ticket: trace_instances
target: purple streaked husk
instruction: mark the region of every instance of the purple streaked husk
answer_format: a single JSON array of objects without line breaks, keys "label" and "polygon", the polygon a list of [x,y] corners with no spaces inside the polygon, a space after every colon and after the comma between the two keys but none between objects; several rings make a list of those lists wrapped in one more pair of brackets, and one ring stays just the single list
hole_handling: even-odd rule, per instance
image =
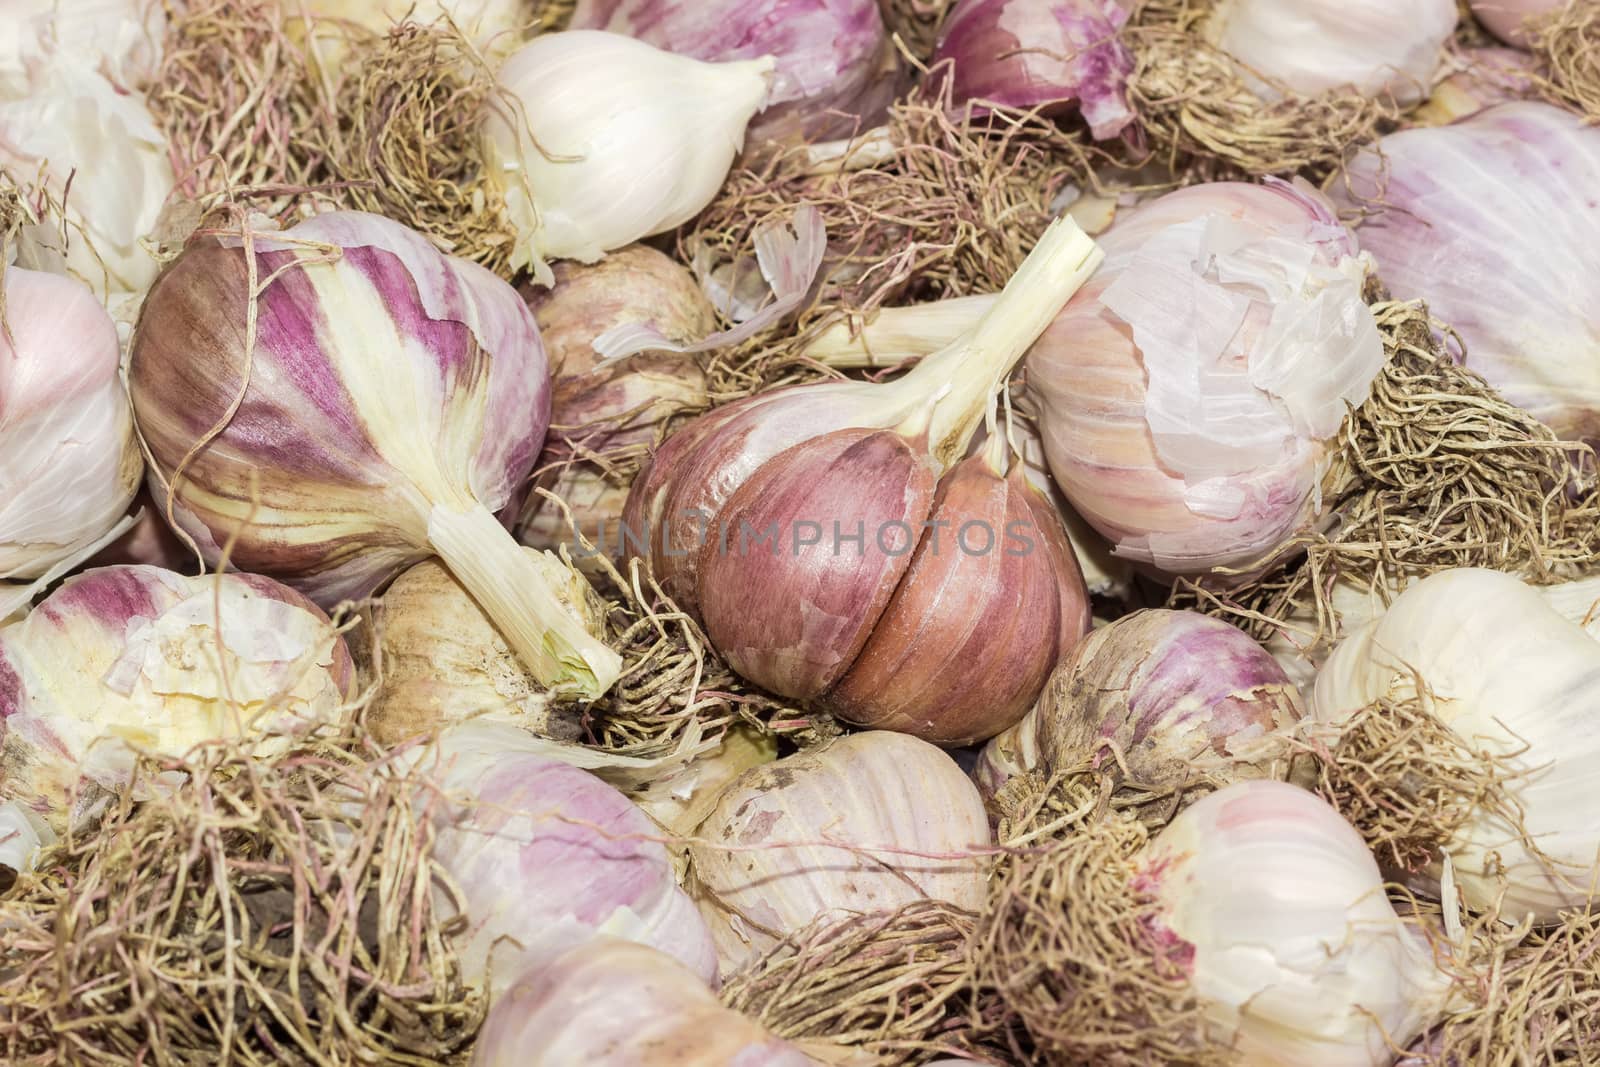
[{"label": "purple streaked husk", "polygon": [[748,143],[799,138],[813,142],[849,136],[881,122],[892,97],[894,82],[892,54],[877,0],[580,0],[569,24],[572,29],[606,30],[630,35],[662,49],[706,61],[753,59],[771,54],[778,64],[767,108],[748,127]]},{"label": "purple streaked husk", "polygon": [[986,103],[1023,110],[1051,104],[1050,113],[1072,110],[1081,115],[1097,140],[1109,140],[1123,133],[1136,119],[1126,91],[1136,61],[1132,51],[1119,35],[1129,16],[1116,0],[960,0],[945,23],[931,65],[935,73],[934,86],[947,84],[954,104],[976,103],[975,114],[987,114]]},{"label": "purple streaked husk", "polygon": [[1292,747],[1288,731],[1304,714],[1302,698],[1274,658],[1250,637],[1228,623],[1192,612],[1151,609],[1130,614],[1090,633],[1057,667],[1032,710],[1018,725],[993,739],[983,752],[974,776],[988,796],[1014,775],[1036,771],[1046,776],[1080,767],[1126,767],[1130,779],[1150,788],[1184,784],[1203,774],[1215,782],[1261,776],[1285,766]]}]

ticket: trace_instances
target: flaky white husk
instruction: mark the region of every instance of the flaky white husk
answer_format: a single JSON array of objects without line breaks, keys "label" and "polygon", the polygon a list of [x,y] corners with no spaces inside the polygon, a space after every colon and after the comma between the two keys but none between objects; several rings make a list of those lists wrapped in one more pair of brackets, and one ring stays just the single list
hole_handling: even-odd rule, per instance
[{"label": "flaky white husk", "polygon": [[529,268],[543,285],[554,280],[546,261],[565,257],[592,263],[606,252],[678,226],[698,213],[715,195],[743,144],[746,126],[766,100],[774,64],[770,58],[711,64],[662,51],[630,37],[601,31],[577,30],[539,36],[505,60],[497,81],[521,106],[498,102],[485,118],[484,141],[490,177],[502,186],[510,219],[521,236],[512,266]]},{"label": "flaky white husk", "polygon": [[[1426,939],[1397,915],[1386,896],[1377,864],[1358,833],[1325,802],[1298,787],[1274,780],[1240,782],[1203,798],[1178,815],[1139,855],[1140,883],[1162,907],[1151,934],[1188,944],[1190,987],[1203,1006],[1211,1038],[1233,1049],[1245,1067],[1315,1064],[1319,1067],[1382,1067],[1443,1015],[1451,986]],[[1181,957],[1181,944],[1166,951]]]},{"label": "flaky white husk", "polygon": [[6,295],[4,329],[0,329],[0,582],[34,579],[93,544],[120,520],[138,488],[143,466],[134,433],[131,409],[118,372],[120,358],[116,326],[88,289],[70,278],[15,268],[0,268]]},{"label": "flaky white husk", "polygon": [[55,201],[65,201],[67,232],[48,222],[24,228],[18,240],[24,254],[40,260],[64,256],[66,268],[86,283],[123,324],[131,326],[139,298],[158,274],[158,262],[140,243],[153,229],[175,182],[166,142],[140,95],[122,91],[76,56],[60,52],[29,66],[25,85],[19,92],[0,95],[0,166],[22,184],[42,183]]},{"label": "flaky white husk", "polygon": [[[1370,98],[1390,94],[1403,104],[1417,103],[1427,95],[1447,42],[1459,18],[1455,0],[1412,0],[1403,4],[1390,0],[1219,0],[1205,24],[1206,37],[1259,75],[1277,80],[1299,94],[1312,95],[1350,87]],[[1276,95],[1258,81],[1258,91],[1270,98]]]},{"label": "flaky white husk", "polygon": [[1409,586],[1381,615],[1348,633],[1318,674],[1311,701],[1316,719],[1336,725],[1377,700],[1426,697],[1428,707],[1472,749],[1503,756],[1507,773],[1518,774],[1505,787],[1521,811],[1521,828],[1510,818],[1482,810],[1444,844],[1463,900],[1475,910],[1487,910],[1501,899],[1502,917],[1513,923],[1530,914],[1540,922],[1554,921],[1562,910],[1589,906],[1600,871],[1600,808],[1592,787],[1593,765],[1600,756],[1594,725],[1600,704],[1600,643],[1537,591],[1512,576],[1488,570],[1464,568],[1438,573]]},{"label": "flaky white husk", "polygon": [[974,909],[983,902],[990,831],[980,796],[952,759],[937,747],[904,734],[869,730],[749,771],[728,788],[695,833],[690,888],[711,928],[725,975],[774,946],[780,939],[820,917],[891,909],[927,897]]},{"label": "flaky white husk", "polygon": [[[300,595],[268,579],[236,574],[191,578],[153,567],[117,567],[88,571],[69,580],[19,622],[0,629],[0,712],[4,712],[3,794],[28,806],[60,830],[72,818],[66,802],[79,779],[108,790],[123,786],[134,763],[134,748],[165,756],[179,756],[208,739],[260,735],[262,756],[284,749],[292,732],[342,717],[354,692],[354,670],[343,642],[326,616]],[[91,788],[79,803],[93,799]]]},{"label": "flaky white husk", "polygon": [[28,84],[27,65],[56,51],[100,72],[117,85],[129,89],[141,88],[154,78],[161,62],[166,16],[164,0],[0,0],[0,24],[7,28],[0,35],[0,94],[25,94]]}]

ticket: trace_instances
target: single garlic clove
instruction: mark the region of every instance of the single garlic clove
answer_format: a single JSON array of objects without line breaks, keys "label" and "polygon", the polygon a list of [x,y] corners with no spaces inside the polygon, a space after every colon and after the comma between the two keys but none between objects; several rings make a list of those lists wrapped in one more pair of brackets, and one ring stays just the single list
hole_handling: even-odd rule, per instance
[{"label": "single garlic clove", "polygon": [[799,699],[816,698],[838,680],[858,656],[909,564],[935,494],[937,468],[896,432],[853,429],[816,437],[783,453],[761,468],[730,497],[700,553],[699,602],[709,638],[737,672],[778,694]]},{"label": "single garlic clove", "polygon": [[[871,728],[897,730],[940,744],[962,745],[985,739],[1016,723],[1027,711],[1058,659],[1066,624],[1077,638],[1087,629],[1087,594],[1078,575],[1073,595],[1076,611],[1065,620],[1059,565],[1065,538],[1058,519],[1035,512],[1026,498],[1032,494],[1017,463],[1010,477],[996,473],[987,457],[980,454],[963,461],[941,480],[926,530],[900,583],[860,655],[823,703],[847,721]],[[1055,529],[1039,529],[1039,518]]]}]

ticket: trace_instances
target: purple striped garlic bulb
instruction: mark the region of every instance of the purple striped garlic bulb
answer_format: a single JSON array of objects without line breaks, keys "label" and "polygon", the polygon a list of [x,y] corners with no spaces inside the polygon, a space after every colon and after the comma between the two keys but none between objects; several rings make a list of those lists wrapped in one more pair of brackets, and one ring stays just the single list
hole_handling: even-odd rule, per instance
[{"label": "purple striped garlic bulb", "polygon": [[608,689],[620,671],[620,657],[584,628],[496,517],[529,475],[544,438],[550,411],[549,373],[534,319],[513,288],[475,264],[443,255],[419,234],[377,215],[343,212],[316,217],[286,231],[239,236],[202,234],[162,273],[145,303],[132,346],[129,377],[136,417],[156,463],[152,491],[214,564],[227,549],[231,564],[283,578],[325,606],[371,594],[402,570],[436,554],[474,597],[539,681],[596,695]]},{"label": "purple striped garlic bulb", "polygon": [[1465,365],[1564,438],[1600,442],[1600,241],[1593,239],[1600,219],[1600,129],[1554,105],[1530,101],[1498,105],[1450,126],[1389,134],[1352,161],[1346,202],[1379,196],[1388,209],[1365,220],[1357,232],[1395,298],[1425,298],[1429,311],[1458,331],[1466,347]]},{"label": "purple striped garlic bulb", "polygon": [[603,30],[629,35],[670,52],[716,63],[773,56],[777,63],[767,107],[749,126],[749,141],[801,139],[816,141],[847,137],[882,122],[894,90],[893,52],[877,0],[579,0],[570,22],[571,29]]},{"label": "purple striped garlic bulb", "polygon": [[[248,573],[189,577],[147,565],[93,569],[69,579],[20,621],[0,629],[0,735],[4,741],[3,795],[31,807],[60,830],[77,814],[67,808],[73,790],[81,784],[113,791],[125,785],[135,749],[177,758],[198,744],[223,737],[261,736],[259,752],[266,757],[288,745],[287,735],[343,717],[355,695],[356,679],[348,649],[326,615],[302,595],[270,579]],[[80,793],[80,804],[93,800],[94,788]]]},{"label": "purple striped garlic bulb", "polygon": [[600,938],[562,952],[531,958],[525,970],[494,1004],[474,1046],[472,1067],[769,1067],[815,1067],[817,1062],[739,1013],[723,1006],[700,978],[669,957],[644,946],[611,938]]},{"label": "purple striped garlic bulb", "polygon": [[1119,34],[1129,14],[1117,0],[959,0],[946,19],[930,65],[949,85],[954,105],[975,103],[975,114],[988,113],[987,103],[1023,110],[1047,105],[1047,113],[1075,112],[1082,116],[1096,139],[1109,141],[1137,119],[1127,99],[1127,83],[1135,65],[1135,56]]},{"label": "purple striped garlic bulb", "polygon": [[[123,517],[139,485],[143,465],[134,433],[132,415],[119,374],[120,352],[115,323],[85,285],[70,278],[12,267],[2,269],[5,302],[0,341],[0,582],[37,579],[93,550]],[[0,606],[0,620],[10,612]]]},{"label": "purple striped garlic bulb", "polygon": [[990,829],[979,793],[948,754],[915,738],[885,730],[853,734],[746,772],[725,791],[697,831],[691,848],[691,888],[710,927],[725,973],[730,973],[814,920],[843,914],[888,910],[926,897],[975,910],[984,900]]},{"label": "purple striped garlic bulb", "polygon": [[[526,954],[560,949],[607,935],[646,945],[669,955],[702,982],[717,981],[717,957],[712,938],[693,901],[681,890],[658,827],[636,804],[595,775],[548,755],[515,727],[473,721],[443,733],[436,747],[421,753],[422,766],[439,790],[430,811],[436,837],[434,857],[461,889],[465,926],[455,943],[466,980],[499,995],[521,974]],[[440,889],[436,899],[446,919],[457,911],[457,899]]]},{"label": "purple striped garlic bulb", "polygon": [[1046,778],[1077,769],[1125,769],[1131,782],[1155,789],[1204,781],[1219,785],[1243,778],[1282,776],[1293,750],[1290,729],[1305,715],[1300,694],[1276,660],[1249,636],[1226,622],[1193,612],[1150,609],[1125,616],[1093,631],[1061,661],[1033,709],[1014,727],[991,740],[983,749],[974,776],[985,795],[993,795],[1010,777],[1034,771]]}]

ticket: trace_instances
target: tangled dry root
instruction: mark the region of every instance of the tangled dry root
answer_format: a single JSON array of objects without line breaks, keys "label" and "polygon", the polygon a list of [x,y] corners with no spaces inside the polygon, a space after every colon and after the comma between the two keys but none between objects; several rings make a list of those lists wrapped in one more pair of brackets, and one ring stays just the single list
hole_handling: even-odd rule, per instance
[{"label": "tangled dry root", "polygon": [[1553,102],[1573,108],[1593,121],[1600,121],[1600,9],[1590,0],[1570,0],[1566,6],[1538,23],[1532,34],[1532,50],[1544,60],[1550,71],[1542,87]]},{"label": "tangled dry root", "polygon": [[[1401,110],[1391,101],[1370,99],[1355,92],[1331,92],[1307,97],[1252,72],[1204,39],[1200,28],[1213,7],[1212,0],[1143,0],[1124,31],[1138,60],[1129,84],[1130,98],[1140,118],[1151,156],[1185,181],[1209,181],[1230,177],[1326,173],[1338,165],[1351,147],[1374,139],[1384,124],[1398,119]],[[1280,99],[1268,103],[1251,86],[1250,78],[1273,87]]]},{"label": "tangled dry root", "polygon": [[1474,746],[1438,718],[1426,691],[1398,700],[1383,700],[1360,711],[1339,727],[1336,741],[1318,746],[1319,765],[1317,791],[1357,829],[1379,858],[1401,871],[1418,872],[1439,859],[1441,850],[1463,827],[1487,814],[1520,826],[1522,814],[1509,788],[1518,775],[1510,757]]},{"label": "tangled dry root", "polygon": [[983,120],[949,114],[944,102],[911,99],[895,104],[887,127],[857,137],[839,157],[820,165],[809,146],[793,146],[732,174],[720,195],[679,243],[683,261],[749,262],[757,228],[788,219],[799,203],[812,204],[824,219],[829,245],[821,283],[799,316],[713,357],[708,366],[712,396],[718,404],[780,385],[834,374],[802,355],[806,342],[829,327],[889,302],[929,300],[998,291],[1015,271],[1055,212],[1050,205],[1067,187],[1094,182],[1086,152],[1074,138],[1032,114],[1002,114]]},{"label": "tangled dry root", "polygon": [[485,1008],[480,995],[465,987],[433,904],[432,887],[451,884],[434,860],[419,780],[354,734],[297,740],[287,756],[259,762],[244,742],[208,744],[183,761],[142,759],[135,775],[151,798],[136,804],[125,791],[93,832],[73,834],[43,855],[40,866],[0,902],[0,973],[7,977],[0,999],[0,1056],[7,1064],[207,1064],[356,1063],[412,1065],[464,1062]]},{"label": "tangled dry root", "polygon": [[977,983],[971,948],[976,916],[943,902],[925,899],[888,912],[815,923],[790,936],[768,954],[728,980],[721,992],[723,1003],[746,1014],[780,1037],[820,1042],[870,1053],[885,1067],[925,1062],[929,1057],[1003,1051],[994,1036],[1004,1030],[1005,1007]]},{"label": "tangled dry root", "polygon": [[1202,1010],[1188,987],[1188,946],[1163,926],[1154,897],[1139,888],[1134,856],[1146,842],[1149,832],[1136,820],[1114,817],[1079,823],[1074,831],[1043,846],[1017,851],[1004,871],[997,873],[973,943],[980,983],[994,991],[1020,1022],[1027,1041],[1012,1051],[1018,1062],[1069,1065],[1087,1064],[1139,1067],[1150,1064],[1207,1065],[1228,1063],[1227,1053],[1206,1039]]},{"label": "tangled dry root", "polygon": [[878,0],[886,28],[891,35],[898,36],[907,51],[919,60],[926,61],[932,54],[944,22],[957,0]]},{"label": "tangled dry root", "polygon": [[1483,567],[1514,573],[1537,585],[1573,576],[1600,561],[1600,509],[1591,490],[1577,492],[1593,480],[1594,453],[1585,445],[1558,440],[1551,430],[1503,398],[1479,376],[1459,365],[1460,341],[1448,328],[1430,319],[1421,302],[1393,302],[1377,289],[1369,291],[1388,357],[1367,402],[1344,421],[1338,440],[1338,453],[1323,486],[1324,508],[1337,517],[1332,531],[1302,534],[1267,556],[1290,552],[1290,562],[1244,584],[1223,590],[1221,581],[1181,581],[1174,589],[1169,606],[1192,607],[1224,616],[1263,641],[1283,630],[1308,651],[1325,647],[1340,634],[1332,589],[1341,581],[1361,588],[1399,590],[1407,582],[1450,567]]}]

